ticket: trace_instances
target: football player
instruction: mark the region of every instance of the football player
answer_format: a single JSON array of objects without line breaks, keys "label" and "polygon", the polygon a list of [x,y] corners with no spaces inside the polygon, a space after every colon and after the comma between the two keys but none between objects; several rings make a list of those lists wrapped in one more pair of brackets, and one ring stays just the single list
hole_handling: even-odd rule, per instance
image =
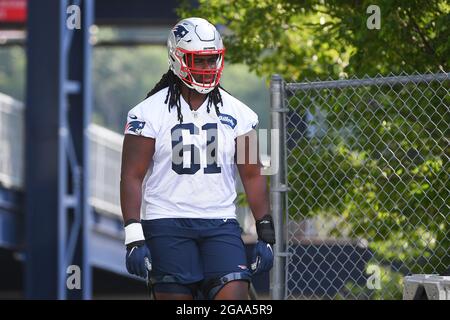
[{"label": "football player", "polygon": [[[129,272],[145,278],[149,274],[156,299],[247,299],[252,274],[269,271],[273,264],[274,227],[270,213],[269,200],[265,176],[261,176],[261,166],[259,159],[252,161],[252,150],[257,153],[256,128],[259,118],[250,108],[221,88],[219,84],[224,65],[225,50],[221,36],[213,25],[201,18],[188,18],[177,23],[171,31],[167,42],[169,70],[149,93],[146,99],[129,111],[123,145],[121,180],[121,205],[125,225],[126,267]],[[234,202],[236,198],[236,166],[242,181],[250,207],[255,218],[258,238],[250,265],[248,265],[240,227],[236,219],[236,210]],[[143,211],[141,220],[141,203]]]}]

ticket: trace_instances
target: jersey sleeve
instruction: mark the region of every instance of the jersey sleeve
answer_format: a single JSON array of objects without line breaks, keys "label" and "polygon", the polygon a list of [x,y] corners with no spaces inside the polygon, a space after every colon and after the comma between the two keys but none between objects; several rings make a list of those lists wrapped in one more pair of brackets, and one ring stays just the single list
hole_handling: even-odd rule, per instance
[{"label": "jersey sleeve", "polygon": [[126,124],[124,134],[128,134],[147,137],[152,138],[156,138],[158,130],[158,128],[155,122],[156,118],[156,112],[151,118],[145,111],[151,107],[147,101],[143,101],[128,112]]},{"label": "jersey sleeve", "polygon": [[237,121],[235,129],[236,137],[243,135],[249,132],[253,129],[257,128],[259,122],[258,115],[246,105],[242,103],[238,106],[237,113]]}]

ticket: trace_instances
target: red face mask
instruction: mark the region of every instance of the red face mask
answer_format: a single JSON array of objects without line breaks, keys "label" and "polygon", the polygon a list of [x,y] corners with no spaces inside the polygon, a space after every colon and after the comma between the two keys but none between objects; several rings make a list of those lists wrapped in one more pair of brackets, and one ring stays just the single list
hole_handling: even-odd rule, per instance
[{"label": "red face mask", "polygon": [[183,49],[177,48],[176,55],[180,62],[181,66],[181,74],[184,75],[183,80],[184,81],[189,84],[194,84],[200,87],[207,88],[211,88],[216,87],[219,83],[224,66],[224,57],[225,49],[217,50],[188,51]]}]

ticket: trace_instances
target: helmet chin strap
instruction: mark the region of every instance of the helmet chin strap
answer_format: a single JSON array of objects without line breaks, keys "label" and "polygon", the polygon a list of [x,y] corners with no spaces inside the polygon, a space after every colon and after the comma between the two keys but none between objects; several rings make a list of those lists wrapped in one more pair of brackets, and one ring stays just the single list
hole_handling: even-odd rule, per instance
[{"label": "helmet chin strap", "polygon": [[207,92],[206,94],[198,92],[197,90],[186,86],[187,92],[186,90],[182,90],[182,94],[184,93],[183,97],[184,96],[187,103],[188,104],[191,111],[197,110],[193,108],[192,100],[194,100],[194,104],[196,105],[199,103],[198,107],[199,106],[207,99]]},{"label": "helmet chin strap", "polygon": [[193,83],[187,83],[187,82],[183,80],[183,83],[186,84],[187,87],[193,90],[194,90],[200,94],[207,94],[212,91],[215,87],[216,86],[207,87],[203,87],[199,85],[196,85],[196,81],[194,79]]}]

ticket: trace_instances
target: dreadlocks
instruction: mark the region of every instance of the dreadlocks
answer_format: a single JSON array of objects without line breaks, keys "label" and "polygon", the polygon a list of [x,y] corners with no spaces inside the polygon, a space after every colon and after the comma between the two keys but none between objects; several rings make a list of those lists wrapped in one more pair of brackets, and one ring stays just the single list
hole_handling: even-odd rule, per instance
[{"label": "dreadlocks", "polygon": [[[169,69],[167,73],[164,74],[159,82],[155,86],[147,95],[146,99],[164,88],[168,87],[167,95],[164,103],[168,105],[169,113],[172,107],[176,106],[177,109],[178,119],[182,124],[183,120],[183,116],[181,112],[181,105],[180,101],[181,89],[182,84],[180,79]],[[220,85],[215,87],[212,91],[207,94],[208,103],[207,104],[207,112],[210,113],[210,108],[214,103],[215,110],[217,115],[220,115],[219,106],[220,103],[223,107],[223,103],[219,88],[219,87],[223,89]],[[188,103],[190,104],[190,95],[189,93]]]}]

